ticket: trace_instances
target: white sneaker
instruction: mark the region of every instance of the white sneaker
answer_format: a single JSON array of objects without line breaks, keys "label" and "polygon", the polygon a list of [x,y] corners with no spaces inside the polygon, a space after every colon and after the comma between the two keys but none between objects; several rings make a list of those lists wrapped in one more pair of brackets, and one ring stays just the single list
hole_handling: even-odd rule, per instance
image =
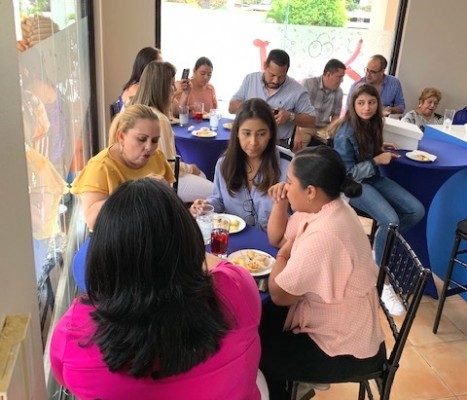
[{"label": "white sneaker", "polygon": [[302,400],[308,400],[315,396],[314,395],[314,390],[327,390],[330,388],[330,384],[318,383],[303,382],[299,382],[299,384],[296,398]]},{"label": "white sneaker", "polygon": [[393,290],[392,286],[388,284],[384,284],[382,293],[381,298],[388,310],[391,315],[396,316],[401,316],[406,314],[406,310],[402,302]]}]

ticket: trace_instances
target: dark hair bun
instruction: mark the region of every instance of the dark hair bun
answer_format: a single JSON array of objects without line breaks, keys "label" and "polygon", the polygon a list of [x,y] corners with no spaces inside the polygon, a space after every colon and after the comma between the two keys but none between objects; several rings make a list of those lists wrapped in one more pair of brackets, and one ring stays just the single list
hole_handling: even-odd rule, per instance
[{"label": "dark hair bun", "polygon": [[360,196],[362,192],[362,185],[354,180],[351,174],[347,174],[342,183],[341,188],[341,192],[343,192],[348,198],[352,198]]}]

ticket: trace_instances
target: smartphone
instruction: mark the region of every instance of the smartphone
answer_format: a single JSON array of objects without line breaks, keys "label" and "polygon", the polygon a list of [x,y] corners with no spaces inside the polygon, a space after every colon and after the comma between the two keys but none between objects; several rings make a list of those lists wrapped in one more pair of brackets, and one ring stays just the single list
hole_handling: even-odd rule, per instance
[{"label": "smartphone", "polygon": [[184,70],[183,68],[182,76],[182,80],[188,79],[189,77],[190,70],[189,68],[185,68]]}]

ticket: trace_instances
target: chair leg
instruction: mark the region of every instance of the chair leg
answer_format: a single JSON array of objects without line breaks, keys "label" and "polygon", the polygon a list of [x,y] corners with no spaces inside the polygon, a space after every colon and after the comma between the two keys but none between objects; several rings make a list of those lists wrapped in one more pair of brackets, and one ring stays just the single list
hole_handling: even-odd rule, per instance
[{"label": "chair leg", "polygon": [[372,221],[371,231],[369,237],[370,243],[372,247],[374,242],[376,232],[378,228],[378,224],[376,220],[374,218]]},{"label": "chair leg", "polygon": [[447,293],[451,279],[454,266],[454,260],[457,254],[461,239],[459,235],[456,236],[449,263],[441,294],[440,294],[437,312],[434,323],[433,329],[433,333],[437,334],[438,329],[440,320],[444,306],[445,301],[447,296]]}]

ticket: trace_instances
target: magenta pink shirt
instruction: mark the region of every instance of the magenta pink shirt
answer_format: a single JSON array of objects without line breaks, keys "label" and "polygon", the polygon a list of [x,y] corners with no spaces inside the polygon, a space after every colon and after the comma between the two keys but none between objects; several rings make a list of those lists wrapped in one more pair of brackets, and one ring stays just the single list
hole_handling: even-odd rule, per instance
[{"label": "magenta pink shirt", "polygon": [[112,373],[108,369],[97,346],[93,344],[82,346],[94,332],[95,326],[89,313],[93,310],[92,306],[82,304],[79,298],[75,300],[55,328],[51,342],[50,353],[51,364],[53,373],[59,383],[66,387],[81,400],[115,400],[126,399],[165,400],[187,399],[194,400],[226,399],[233,400],[260,400],[260,394],[256,384],[256,379],[260,355],[260,344],[258,332],[261,309],[260,297],[254,281],[247,271],[222,260],[212,271],[216,290],[223,305],[230,310],[236,319],[236,323],[221,342],[220,350],[206,361],[181,374],[161,379],[143,378],[137,379],[125,373]]}]

